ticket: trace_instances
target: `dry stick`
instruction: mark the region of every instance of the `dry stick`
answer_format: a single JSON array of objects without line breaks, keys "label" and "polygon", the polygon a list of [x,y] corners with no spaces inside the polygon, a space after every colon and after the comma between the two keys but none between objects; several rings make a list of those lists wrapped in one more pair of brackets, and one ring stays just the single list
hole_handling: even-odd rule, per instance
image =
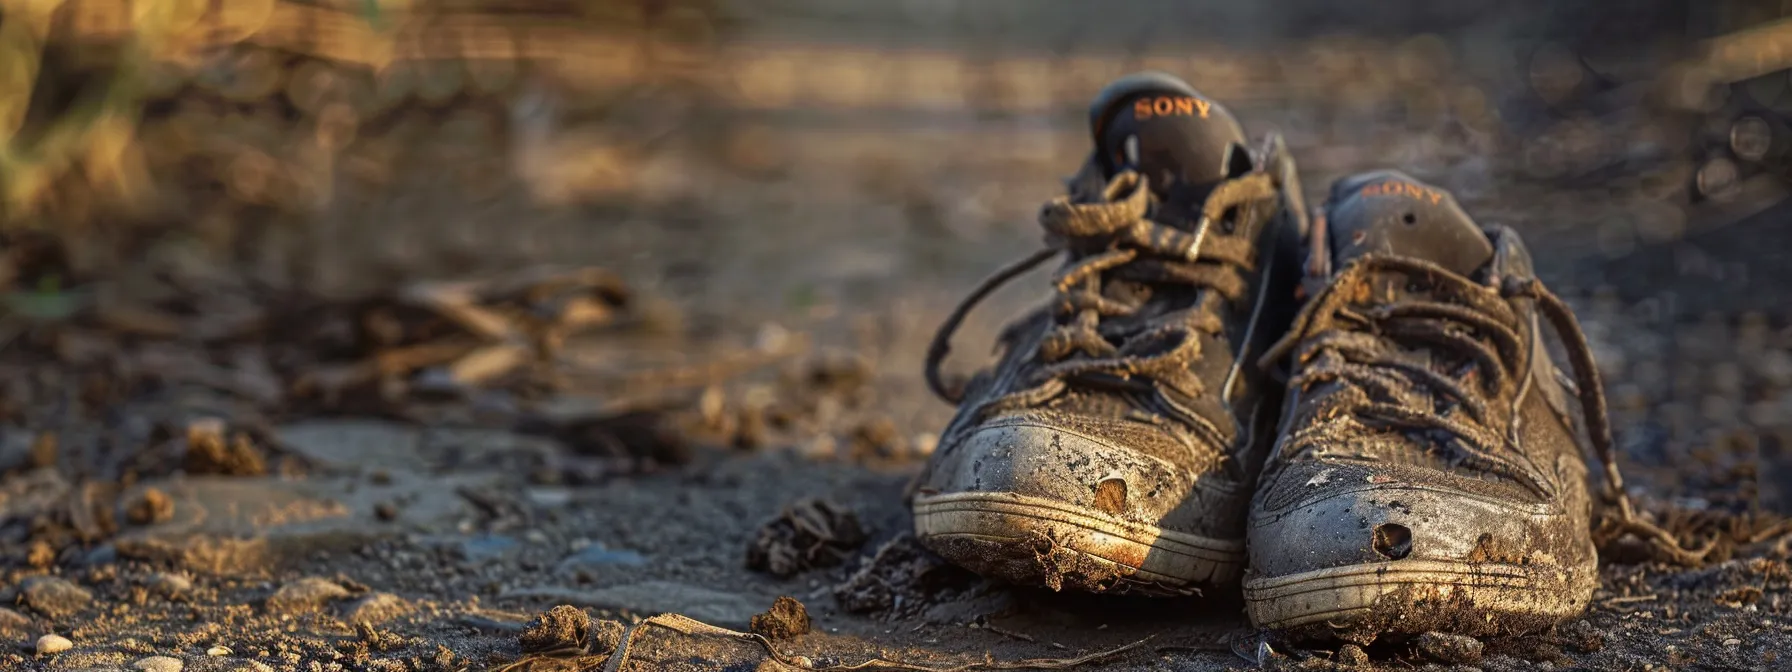
[{"label": "dry stick", "polygon": [[[1015,633],[1009,629],[1003,629],[994,625],[985,624],[977,626],[987,631],[1018,640],[1022,642],[1039,642],[1032,634],[1022,633]],[[1070,647],[1066,647],[1063,643],[1051,642],[1046,642],[1052,649],[1063,650],[1070,650]]]},{"label": "dry stick", "polygon": [[968,672],[974,670],[1049,669],[1065,669],[1107,658],[1138,648],[1156,636],[1150,636],[1126,645],[1073,658],[1059,659],[1027,659],[1007,662],[990,660],[948,667],[935,667],[877,658],[870,659],[857,664],[816,667],[807,657],[787,657],[776,650],[769,640],[759,634],[739,632],[704,623],[679,614],[662,614],[637,623],[628,629],[603,667],[602,672],[619,672],[626,660],[632,641],[641,628],[651,625],[665,628],[681,634],[715,636],[758,644],[770,658],[786,666],[819,672],[850,672],[858,670],[900,670],[912,672]]},{"label": "dry stick", "polygon": [[1005,629],[995,626],[986,624],[980,627],[993,633],[1004,636],[1028,642],[1038,642],[1035,638],[1026,634]]},{"label": "dry stick", "polygon": [[1743,545],[1750,545],[1759,544],[1774,539],[1783,537],[1792,533],[1792,519],[1780,521],[1764,530],[1758,531],[1751,535]]}]

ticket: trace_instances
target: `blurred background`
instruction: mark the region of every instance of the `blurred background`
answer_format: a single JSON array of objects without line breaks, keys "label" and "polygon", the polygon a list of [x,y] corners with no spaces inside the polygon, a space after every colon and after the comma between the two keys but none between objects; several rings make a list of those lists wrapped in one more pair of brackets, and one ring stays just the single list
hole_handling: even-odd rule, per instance
[{"label": "blurred background", "polygon": [[[594,368],[605,374],[585,390],[607,403],[662,384],[704,390],[699,409],[709,426],[743,432],[777,393],[633,368],[742,348],[763,354],[793,343],[850,350],[880,389],[876,422],[846,431],[822,421],[793,440],[826,453],[867,431],[921,453],[949,410],[921,392],[919,356],[934,323],[979,276],[1035,246],[1034,212],[1087,153],[1083,106],[1108,79],[1143,68],[1171,71],[1233,109],[1251,135],[1284,133],[1304,170],[1309,203],[1345,173],[1391,165],[1453,190],[1476,217],[1525,232],[1547,278],[1579,305],[1599,348],[1634,455],[1742,436],[1744,472],[1792,426],[1792,323],[1786,311],[1786,177],[1792,164],[1791,4],[1775,0],[1465,0],[1454,2],[927,0],[7,0],[0,4],[0,286],[8,296],[0,330],[12,352],[130,379],[107,394],[198,381],[274,419],[320,410],[500,422]],[[627,320],[679,351],[600,343],[578,358],[558,349],[575,327],[612,323],[625,303]],[[599,273],[470,286],[440,282],[511,275],[553,265],[601,268]],[[962,339],[976,353],[1003,317],[990,309]],[[430,416],[411,403],[427,393],[462,406]],[[342,396],[365,386],[374,401],[357,407]],[[1017,289],[1001,300],[1012,309],[1035,296]],[[545,298],[573,285],[584,303]],[[11,416],[31,425],[28,399]]]},{"label": "blurred background", "polygon": [[[1762,198],[1740,198],[1757,174],[1781,172],[1792,99],[1772,33],[1782,2],[1652,0],[1337,4],[1313,2],[856,2],[781,0],[355,0],[275,1],[8,0],[0,43],[3,215],[10,229],[79,233],[104,243],[69,260],[78,273],[134,257],[150,240],[174,238],[251,265],[259,274],[329,295],[354,295],[397,274],[440,274],[547,261],[601,262],[648,286],[682,281],[675,293],[748,291],[741,301],[881,284],[893,270],[932,277],[955,256],[1004,247],[1010,234],[1031,234],[1030,212],[1086,152],[1080,112],[1093,92],[1116,75],[1147,68],[1171,71],[1233,107],[1253,134],[1274,130],[1289,136],[1317,191],[1340,172],[1393,164],[1459,191],[1482,217],[1552,234],[1544,247],[1555,269],[1592,255],[1622,256],[1758,208]],[[1748,204],[1705,218],[1685,209],[1711,197]],[[717,282],[734,266],[791,277]]]}]

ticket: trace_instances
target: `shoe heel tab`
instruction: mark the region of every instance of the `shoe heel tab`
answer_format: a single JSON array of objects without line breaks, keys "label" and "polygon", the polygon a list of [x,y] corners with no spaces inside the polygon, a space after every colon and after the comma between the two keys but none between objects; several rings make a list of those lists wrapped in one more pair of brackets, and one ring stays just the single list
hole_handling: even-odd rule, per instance
[{"label": "shoe heel tab", "polygon": [[1228,143],[1226,154],[1222,168],[1222,173],[1226,179],[1235,179],[1256,170],[1257,162],[1248,148],[1238,143]]},{"label": "shoe heel tab", "polygon": [[1482,228],[1494,247],[1492,270],[1502,277],[1535,277],[1534,265],[1531,254],[1519,235],[1509,227],[1502,225],[1490,225]]},{"label": "shoe heel tab", "polygon": [[1075,174],[1063,179],[1066,191],[1074,203],[1098,202],[1106,188],[1108,180],[1104,175],[1095,152],[1086,158]]}]

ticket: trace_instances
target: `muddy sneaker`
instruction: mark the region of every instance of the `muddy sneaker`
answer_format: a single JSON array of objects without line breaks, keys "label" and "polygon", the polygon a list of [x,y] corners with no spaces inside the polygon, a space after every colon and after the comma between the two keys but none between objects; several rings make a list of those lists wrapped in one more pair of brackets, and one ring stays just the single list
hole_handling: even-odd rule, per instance
[{"label": "muddy sneaker", "polygon": [[[1622,503],[1600,384],[1586,343],[1569,308],[1536,282],[1528,252],[1514,231],[1476,226],[1448,193],[1390,170],[1340,180],[1314,224],[1307,301],[1286,337],[1263,358],[1263,367],[1285,367],[1291,376],[1278,444],[1263,472],[1249,521],[1250,567],[1244,585],[1248,614],[1258,626],[1365,643],[1384,633],[1439,631],[1483,635],[1540,629],[1583,611],[1598,581],[1587,464],[1578,428],[1585,428],[1606,468],[1607,497]],[[1547,323],[1562,340],[1574,377],[1562,373],[1547,348],[1542,325]]]},{"label": "muddy sneaker", "polygon": [[[1243,567],[1243,524],[1256,469],[1270,442],[1280,389],[1250,365],[1285,328],[1294,311],[1272,297],[1292,296],[1302,222],[1292,164],[1273,135],[1258,157],[1246,149],[1239,126],[1225,110],[1173,77],[1151,74],[1121,79],[1102,92],[1090,110],[1096,149],[1066,196],[1047,203],[1040,214],[1048,248],[1000,272],[974,291],[942,326],[928,357],[928,380],[937,393],[960,407],[914,489],[916,535],[933,552],[986,576],[1019,584],[1102,592],[1188,595],[1204,584],[1235,582]],[[970,308],[997,285],[1061,253],[1065,262],[1054,278],[1052,300],[1004,329],[999,362],[961,386],[945,384],[938,374],[948,338]]]}]

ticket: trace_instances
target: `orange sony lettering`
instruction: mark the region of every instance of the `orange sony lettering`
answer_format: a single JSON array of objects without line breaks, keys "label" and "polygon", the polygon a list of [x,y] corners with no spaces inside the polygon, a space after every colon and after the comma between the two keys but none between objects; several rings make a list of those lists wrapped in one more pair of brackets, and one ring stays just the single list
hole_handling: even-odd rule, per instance
[{"label": "orange sony lettering", "polygon": [[1197,98],[1185,96],[1157,96],[1137,99],[1133,104],[1133,114],[1136,119],[1143,120],[1172,115],[1209,117],[1211,102]]},{"label": "orange sony lettering", "polygon": [[1438,190],[1412,183],[1402,182],[1383,182],[1369,185],[1361,189],[1359,193],[1364,196],[1382,196],[1387,195],[1404,197],[1419,200],[1428,201],[1433,204],[1440,203],[1444,194]]}]

